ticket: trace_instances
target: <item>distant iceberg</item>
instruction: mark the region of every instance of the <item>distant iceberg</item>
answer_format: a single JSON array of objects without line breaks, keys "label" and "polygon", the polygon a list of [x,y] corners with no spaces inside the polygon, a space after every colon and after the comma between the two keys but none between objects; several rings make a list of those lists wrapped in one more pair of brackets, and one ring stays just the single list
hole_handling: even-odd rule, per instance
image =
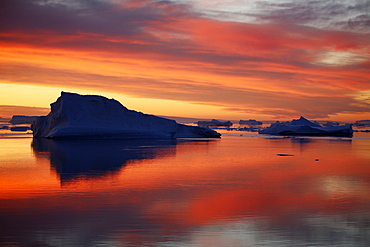
[{"label": "distant iceberg", "polygon": [[324,127],[318,124],[319,123],[314,123],[301,116],[299,120],[293,120],[289,123],[285,124],[285,123],[276,122],[272,124],[268,127],[258,132],[261,134],[284,135],[294,135],[315,136],[331,136],[348,137],[352,137],[353,133],[352,126],[350,125],[346,125],[330,126]]},{"label": "distant iceberg", "polygon": [[210,120],[212,121],[198,121],[198,126],[202,127],[219,126],[231,127],[234,124],[230,121],[226,121],[222,122],[218,120],[214,119]]},{"label": "distant iceberg", "polygon": [[240,120],[239,123],[241,125],[262,125],[263,123],[254,119],[250,119],[248,120]]},{"label": "distant iceberg", "polygon": [[184,125],[176,123],[176,121],[139,112],[133,110],[129,110],[117,101],[113,99],[109,99],[102,96],[92,95],[81,95],[73,93],[62,92],[57,101],[51,104],[51,112],[46,116],[38,117],[31,126],[34,138],[68,139],[161,139],[184,138],[217,138],[222,135],[211,129]]},{"label": "distant iceberg", "polygon": [[12,131],[27,132],[25,131],[30,130],[30,127],[26,126],[14,126],[16,127],[11,127],[10,130]]},{"label": "distant iceberg", "polygon": [[13,115],[10,121],[9,122],[14,125],[21,124],[32,124],[38,116],[33,116],[17,115]]},{"label": "distant iceberg", "polygon": [[370,126],[370,120],[358,120],[360,121],[356,121],[354,124],[354,125],[359,126]]}]

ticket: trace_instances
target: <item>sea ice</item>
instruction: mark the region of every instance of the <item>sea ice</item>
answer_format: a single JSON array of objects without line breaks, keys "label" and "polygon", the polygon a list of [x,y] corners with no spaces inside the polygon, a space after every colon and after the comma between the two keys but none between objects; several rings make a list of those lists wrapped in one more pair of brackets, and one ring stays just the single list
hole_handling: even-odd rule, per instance
[{"label": "sea ice", "polygon": [[51,112],[46,116],[38,117],[32,125],[33,136],[37,138],[68,139],[160,139],[183,138],[216,138],[222,135],[211,129],[192,126],[188,126],[176,123],[176,121],[127,109],[118,101],[101,96],[93,95],[81,95],[73,93],[62,92],[57,101],[51,104]]}]

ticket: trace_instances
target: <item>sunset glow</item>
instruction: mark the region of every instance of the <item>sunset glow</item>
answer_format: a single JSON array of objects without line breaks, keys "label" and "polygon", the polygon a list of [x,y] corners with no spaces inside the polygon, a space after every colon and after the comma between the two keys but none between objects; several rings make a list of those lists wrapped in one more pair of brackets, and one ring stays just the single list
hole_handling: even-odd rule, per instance
[{"label": "sunset glow", "polygon": [[0,117],[10,117],[15,114],[32,115],[43,115],[48,113],[50,104],[64,91],[86,94],[97,94],[116,99],[128,108],[155,115],[234,120],[255,118],[259,120],[292,119],[302,115],[310,119],[322,119],[351,122],[370,118],[370,35],[369,19],[370,5],[367,0],[345,1],[295,1],[291,0],[281,1],[198,1],[186,0],[174,1],[98,0],[78,2],[67,0],[6,0],[1,3],[0,18]]}]

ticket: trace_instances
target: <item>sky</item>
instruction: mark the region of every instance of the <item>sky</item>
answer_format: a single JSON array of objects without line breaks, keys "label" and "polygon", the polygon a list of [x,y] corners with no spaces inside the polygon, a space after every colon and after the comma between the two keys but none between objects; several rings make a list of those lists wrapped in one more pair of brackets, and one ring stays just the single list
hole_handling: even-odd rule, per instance
[{"label": "sky", "polygon": [[50,103],[56,101],[62,91],[84,94],[95,94],[117,99],[129,109],[157,115],[230,120],[248,119],[267,120],[288,120],[302,116],[313,120],[354,121],[370,118],[370,2],[366,0],[211,0],[160,0],[2,0],[0,4],[0,117],[10,117],[14,115],[46,115],[50,110]]}]

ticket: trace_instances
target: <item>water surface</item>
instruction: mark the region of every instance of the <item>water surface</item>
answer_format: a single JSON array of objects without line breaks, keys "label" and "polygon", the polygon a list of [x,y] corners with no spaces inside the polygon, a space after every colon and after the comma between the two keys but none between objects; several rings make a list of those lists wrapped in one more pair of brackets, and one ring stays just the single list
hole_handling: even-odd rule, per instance
[{"label": "water surface", "polygon": [[238,132],[225,132],[222,138],[217,140],[101,141],[73,141],[33,140],[30,135],[1,135],[0,143],[0,245],[9,246],[367,246],[370,241],[370,133],[355,133],[354,138],[285,138]]}]

